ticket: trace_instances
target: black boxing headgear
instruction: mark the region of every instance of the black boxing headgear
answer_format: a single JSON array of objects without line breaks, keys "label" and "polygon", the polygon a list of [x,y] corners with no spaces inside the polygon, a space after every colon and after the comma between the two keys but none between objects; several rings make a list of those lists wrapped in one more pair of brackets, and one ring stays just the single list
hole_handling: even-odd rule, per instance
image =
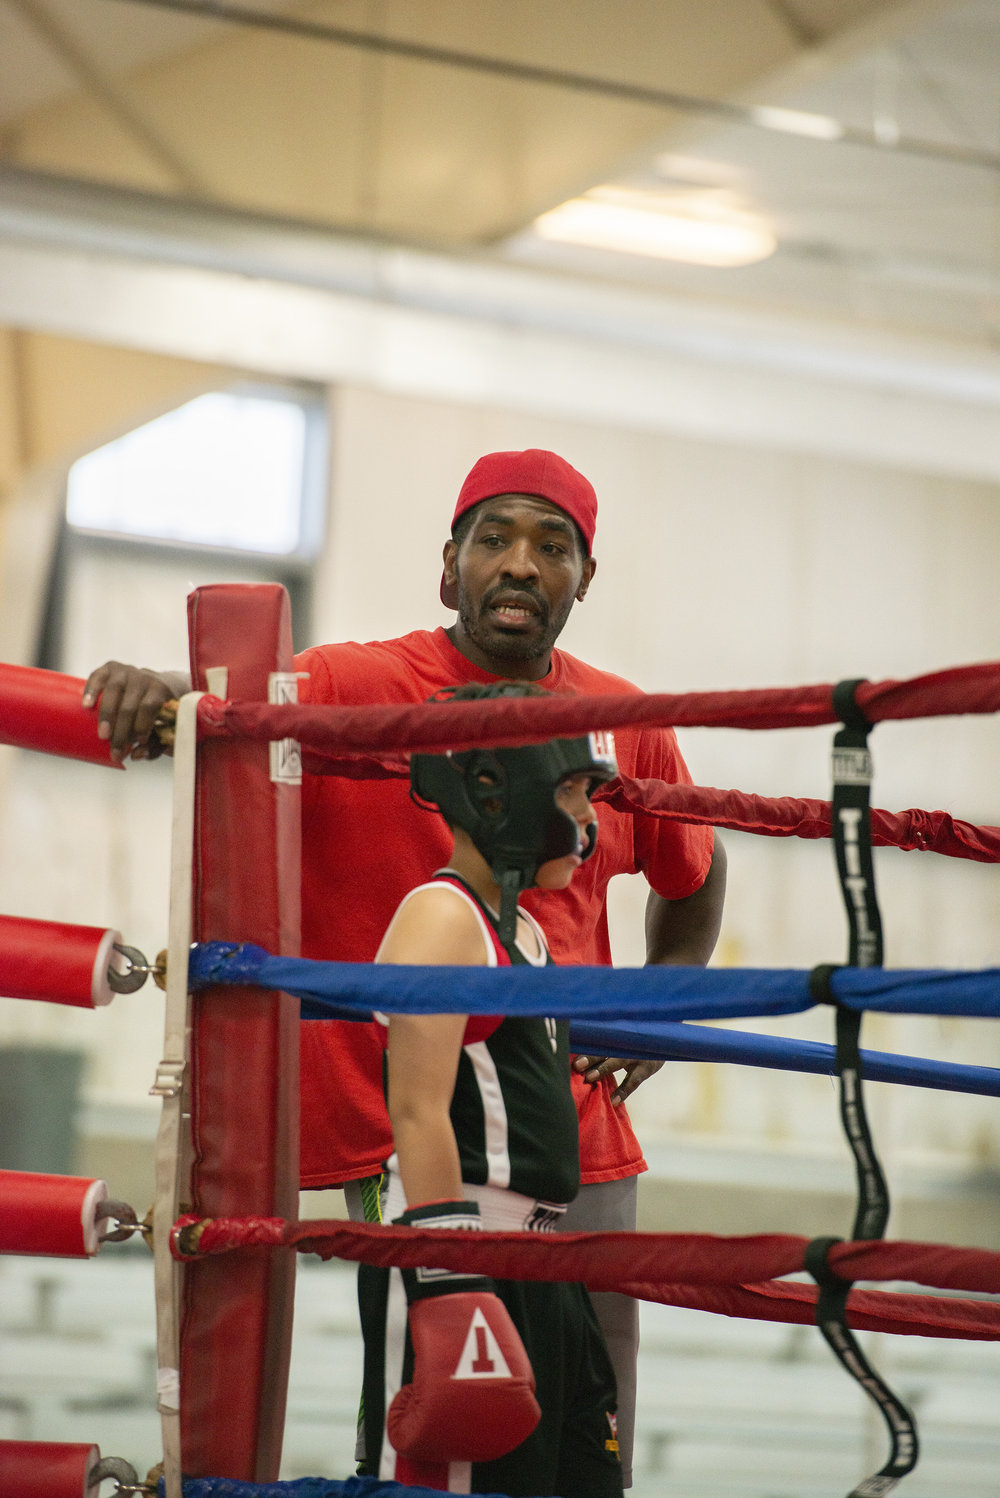
[{"label": "black boxing headgear", "polygon": [[[601,732],[517,747],[483,748],[440,754],[412,754],[410,762],[411,791],[416,801],[438,807],[450,825],[463,828],[488,864],[501,890],[499,937],[506,946],[515,940],[517,896],[533,884],[539,867],[547,861],[578,852],[583,859],[591,855],[596,844],[596,822],[589,826],[586,845],[581,849],[578,822],[559,807],[555,799],[558,786],[571,775],[588,774],[593,784],[608,781],[618,774],[612,734]],[[441,701],[534,696],[523,684],[503,682],[474,688],[447,689],[431,700]]]}]

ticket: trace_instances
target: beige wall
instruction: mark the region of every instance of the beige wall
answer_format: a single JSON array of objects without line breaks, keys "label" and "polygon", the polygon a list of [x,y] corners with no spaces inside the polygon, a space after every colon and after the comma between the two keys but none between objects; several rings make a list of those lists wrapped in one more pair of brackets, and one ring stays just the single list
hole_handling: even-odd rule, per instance
[{"label": "beige wall", "polygon": [[26,462],[22,381],[20,367],[20,350],[24,336],[13,330],[0,327],[0,498],[9,491],[21,476]]}]

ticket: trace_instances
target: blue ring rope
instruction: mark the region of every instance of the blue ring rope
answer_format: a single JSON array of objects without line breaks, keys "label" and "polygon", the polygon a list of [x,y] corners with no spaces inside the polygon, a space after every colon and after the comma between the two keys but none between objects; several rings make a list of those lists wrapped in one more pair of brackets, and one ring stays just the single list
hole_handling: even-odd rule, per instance
[{"label": "blue ring rope", "polygon": [[[572,1019],[572,1045],[583,1053],[724,1061],[833,1075],[833,1048],[821,1044],[685,1024],[680,1021],[794,1014],[815,1006],[808,971],[792,969],[673,967],[462,968],[457,983],[455,968],[335,963],[274,956],[253,944],[203,943],[191,949],[189,979],[192,989],[224,983],[285,991],[301,999],[303,1019],[368,1019],[373,1009],[386,1012],[542,1015]],[[833,996],[851,1009],[971,1017],[1000,1017],[1000,968],[978,972],[843,967],[832,971]],[[865,1051],[862,1055],[866,1078],[987,1095],[1000,1095],[1000,1070]],[[609,1012],[621,1017],[612,1025],[604,1018]]]},{"label": "blue ring rope", "polygon": [[[261,1484],[218,1477],[186,1478],[182,1482],[183,1498],[440,1498],[440,1491],[426,1488],[405,1486],[390,1480],[356,1477],[340,1480],[312,1477]],[[164,1498],[165,1484],[161,1477],[157,1489],[159,1498]],[[478,1498],[504,1498],[499,1494],[485,1494]]]}]

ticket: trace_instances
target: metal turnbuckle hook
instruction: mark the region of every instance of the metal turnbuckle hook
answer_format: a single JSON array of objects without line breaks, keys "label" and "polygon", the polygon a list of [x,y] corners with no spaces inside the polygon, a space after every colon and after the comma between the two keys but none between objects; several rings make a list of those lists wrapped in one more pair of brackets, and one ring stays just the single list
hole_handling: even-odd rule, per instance
[{"label": "metal turnbuckle hook", "polygon": [[137,948],[115,942],[113,951],[123,957],[128,964],[128,968],[124,972],[112,964],[107,967],[107,982],[114,992],[122,994],[134,993],[143,986],[148,976],[155,976],[158,970],[156,964],[150,964],[144,954]]},{"label": "metal turnbuckle hook", "polygon": [[88,1489],[97,1487],[108,1478],[114,1481],[116,1495],[155,1495],[155,1485],[148,1482],[140,1481],[135,1468],[125,1459],[114,1457],[105,1457],[98,1461],[87,1474]]},{"label": "metal turnbuckle hook", "polygon": [[112,1221],[118,1224],[117,1228],[100,1236],[102,1243],[127,1241],[135,1232],[144,1233],[150,1231],[146,1224],[138,1220],[134,1207],[118,1200],[106,1199],[97,1205],[95,1213],[95,1222]]}]

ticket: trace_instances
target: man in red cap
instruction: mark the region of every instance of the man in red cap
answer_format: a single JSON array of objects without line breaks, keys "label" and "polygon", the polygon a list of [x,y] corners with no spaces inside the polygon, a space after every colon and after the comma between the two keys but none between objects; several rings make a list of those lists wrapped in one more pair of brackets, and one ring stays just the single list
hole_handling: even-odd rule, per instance
[{"label": "man in red cap", "polygon": [[[444,554],[440,598],[458,617],[450,629],[419,630],[395,640],[318,646],[296,657],[297,670],[308,674],[299,698],[316,703],[422,702],[440,688],[464,682],[531,681],[557,693],[612,694],[638,690],[621,678],[589,666],[555,646],[575,602],[583,602],[595,573],[596,494],[586,478],[554,452],[531,450],[487,454],[476,463],[461,488]],[[443,822],[413,806],[406,781],[305,776],[303,787],[302,953],[312,958],[371,962],[400,899],[446,861],[447,839]],[[557,963],[610,964],[606,887],[615,874],[641,872],[651,886],[645,915],[648,962],[706,964],[718,935],[725,884],[725,854],[709,829],[618,812],[600,803],[598,848],[566,891],[546,896],[545,927]],[[377,1183],[392,1147],[381,1082],[382,1050],[372,1025],[310,1020],[301,1031],[301,1177],[304,1188],[344,1185],[353,1216],[377,1211]],[[623,1102],[659,1064],[581,1056],[573,1078],[580,1124],[582,1191],[561,1226],[568,1231],[634,1228],[636,1176],[647,1168]],[[90,675],[84,704],[100,703],[100,731],[119,757],[147,755],[153,721],[161,704],[185,688],[182,678],[109,663]],[[638,1322],[635,1301],[615,1294],[593,1297],[619,1382],[618,1438],[628,1486]],[[690,781],[671,729],[622,728],[615,733],[619,767],[629,777]],[[522,900],[532,910],[533,891]]]}]

